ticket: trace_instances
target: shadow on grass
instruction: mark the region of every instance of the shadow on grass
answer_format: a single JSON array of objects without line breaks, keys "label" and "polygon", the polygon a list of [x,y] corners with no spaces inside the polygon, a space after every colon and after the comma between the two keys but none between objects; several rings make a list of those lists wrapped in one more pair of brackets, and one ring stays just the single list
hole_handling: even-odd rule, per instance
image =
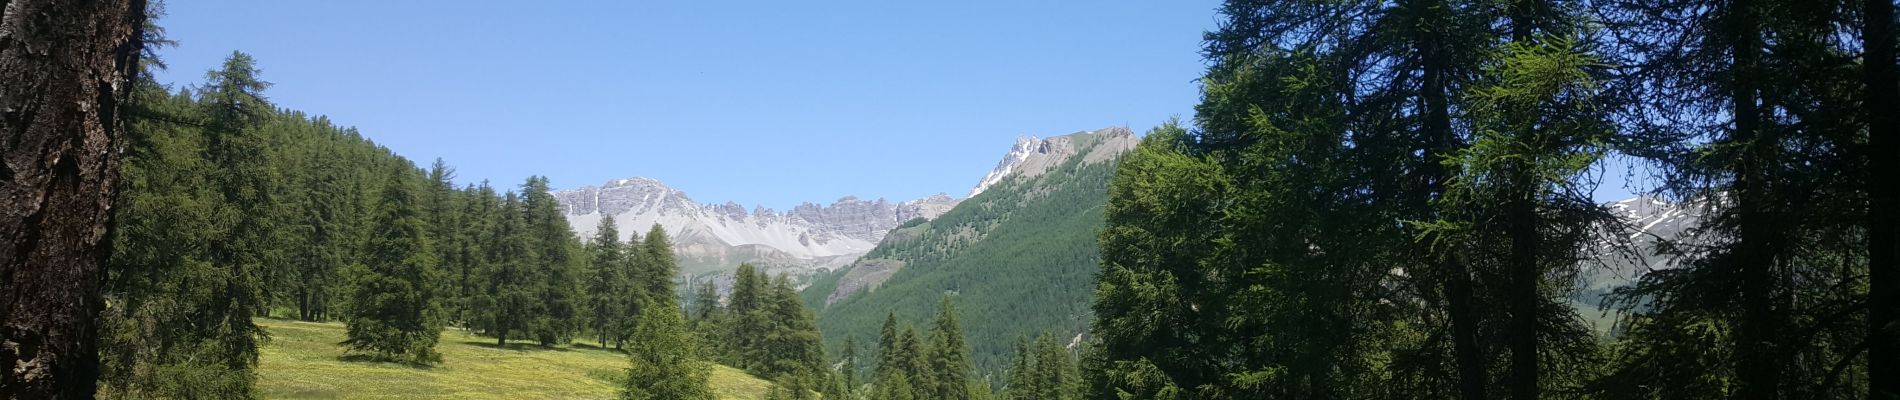
[{"label": "shadow on grass", "polygon": [[624,354],[627,352],[623,349],[613,348],[584,343],[575,343],[570,345],[571,347],[579,350],[598,351],[614,353]]},{"label": "shadow on grass", "polygon": [[568,348],[549,346],[542,346],[536,343],[519,343],[511,342],[504,345],[499,345],[491,341],[463,341],[459,343],[467,345],[491,349],[497,349],[528,352],[538,351],[568,352],[573,350]]},{"label": "shadow on grass", "polygon": [[366,354],[354,353],[342,355],[337,357],[339,361],[355,363],[391,365],[423,370],[431,370],[435,368],[435,364],[426,364],[394,360],[387,357]]}]

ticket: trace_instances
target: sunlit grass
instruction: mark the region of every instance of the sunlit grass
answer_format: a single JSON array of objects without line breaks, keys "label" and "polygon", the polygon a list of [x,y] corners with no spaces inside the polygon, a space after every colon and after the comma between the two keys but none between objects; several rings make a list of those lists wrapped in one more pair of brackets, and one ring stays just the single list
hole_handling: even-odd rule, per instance
[{"label": "sunlit grass", "polygon": [[[437,348],[444,362],[429,368],[379,362],[347,361],[338,342],[344,340],[344,326],[339,323],[314,323],[260,318],[256,322],[267,329],[273,338],[262,347],[257,388],[264,398],[318,399],[397,398],[514,399],[603,399],[616,397],[629,358],[617,351],[582,345],[547,348],[524,342],[497,348],[493,340],[454,329],[445,331]],[[712,389],[720,399],[761,399],[771,384],[726,366],[715,365],[711,377]]]}]

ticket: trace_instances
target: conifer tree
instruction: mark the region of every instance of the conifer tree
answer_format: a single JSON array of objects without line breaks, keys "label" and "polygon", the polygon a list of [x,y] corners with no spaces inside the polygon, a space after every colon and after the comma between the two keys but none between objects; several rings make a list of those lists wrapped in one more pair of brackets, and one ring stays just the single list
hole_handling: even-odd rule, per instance
[{"label": "conifer tree", "polygon": [[901,370],[895,370],[879,378],[874,389],[872,398],[882,400],[916,400],[916,389],[911,383],[907,375]]},{"label": "conifer tree", "polygon": [[942,300],[939,312],[931,328],[931,346],[927,361],[934,385],[932,398],[941,399],[970,399],[969,385],[975,375],[970,361],[969,350],[965,343],[962,328],[959,322],[955,304],[948,296]]},{"label": "conifer tree", "polygon": [[618,338],[618,329],[624,325],[623,320],[629,317],[626,311],[625,291],[631,290],[631,284],[624,272],[624,253],[613,218],[602,218],[596,231],[596,236],[588,248],[591,255],[588,267],[585,293],[588,313],[587,322],[601,345],[606,346],[610,341]]},{"label": "conifer tree", "polygon": [[487,251],[488,246],[497,245],[494,238],[501,213],[501,198],[485,180],[478,185],[470,185],[463,190],[464,224],[458,235],[459,263],[447,271],[457,283],[451,300],[445,303],[445,308],[449,308],[450,320],[466,328],[475,328],[479,314],[474,307],[486,293],[486,283],[495,259]]},{"label": "conifer tree", "polygon": [[799,295],[786,275],[780,274],[772,283],[766,308],[755,313],[762,315],[764,334],[751,353],[755,367],[752,371],[762,376],[772,377],[776,380],[789,380],[801,384],[803,389],[813,388],[818,376],[824,371],[822,342],[818,332],[813,312],[802,305]]},{"label": "conifer tree", "polygon": [[709,400],[713,398],[708,383],[709,372],[705,363],[695,359],[696,345],[686,330],[680,314],[670,300],[655,299],[656,305],[641,309],[632,339],[626,344],[631,361],[627,383],[620,398],[630,400]]},{"label": "conifer tree", "polygon": [[512,191],[504,194],[497,213],[492,217],[495,221],[484,250],[488,260],[482,281],[483,291],[476,297],[471,311],[475,316],[475,325],[486,334],[497,339],[497,345],[506,345],[507,339],[528,336],[533,316],[540,310],[534,293],[536,275],[530,272],[525,258],[529,251],[519,199]]},{"label": "conifer tree", "polygon": [[577,327],[580,314],[578,275],[575,264],[573,234],[550,191],[546,177],[533,176],[522,185],[521,199],[526,241],[529,247],[527,263],[534,287],[538,312],[531,315],[530,331],[542,346],[550,346],[568,341]]},{"label": "conifer tree", "polygon": [[860,385],[858,379],[858,357],[857,348],[854,337],[847,336],[844,344],[844,348],[841,353],[840,362],[842,365],[839,371],[840,379],[839,379],[845,393],[850,393],[855,392]]},{"label": "conifer tree", "polygon": [[672,244],[663,226],[657,223],[651,226],[640,245],[641,251],[646,257],[641,265],[646,268],[638,275],[643,278],[635,283],[644,284],[642,292],[649,296],[672,298],[678,298],[673,279],[678,273],[678,262],[673,252]]},{"label": "conifer tree", "polygon": [[[467,262],[460,257],[460,232],[464,230],[465,219],[460,202],[464,201],[454,183],[455,169],[442,159],[438,157],[428,168],[421,202],[429,227],[428,232],[438,269],[446,277],[452,275]],[[459,291],[459,280],[450,278],[436,280],[438,297],[445,308],[452,304],[447,299]]]},{"label": "conifer tree", "polygon": [[[625,318],[621,318],[617,329],[619,333],[614,339],[616,348],[620,348],[629,337],[636,323],[641,308],[647,306],[650,295],[646,290],[647,286],[644,282],[651,278],[647,275],[652,256],[644,249],[642,236],[637,232],[632,232],[624,246],[618,267],[626,286],[619,292],[618,299],[621,303],[622,312]],[[715,345],[708,343],[703,350],[711,350]]]},{"label": "conifer tree", "polygon": [[876,380],[893,371],[900,368],[897,363],[898,346],[899,336],[894,311],[887,312],[887,316],[881,327],[876,356],[878,361],[874,366],[872,379]]},{"label": "conifer tree", "polygon": [[695,289],[692,315],[694,324],[707,323],[711,321],[716,321],[720,316],[723,308],[720,303],[717,283],[709,281],[700,285]]},{"label": "conifer tree", "polygon": [[357,274],[346,320],[348,339],[341,343],[353,351],[370,353],[375,358],[418,364],[440,362],[440,355],[433,350],[441,334],[442,318],[437,298],[435,255],[428,240],[422,202],[407,178],[408,167],[398,168],[383,190],[374,232],[369,241],[364,265]]},{"label": "conifer tree", "polygon": [[922,399],[931,398],[935,393],[936,382],[929,368],[927,357],[929,350],[926,346],[925,341],[914,328],[906,327],[899,336],[893,361],[897,371],[901,371],[902,381],[906,382],[912,389],[912,397]]}]

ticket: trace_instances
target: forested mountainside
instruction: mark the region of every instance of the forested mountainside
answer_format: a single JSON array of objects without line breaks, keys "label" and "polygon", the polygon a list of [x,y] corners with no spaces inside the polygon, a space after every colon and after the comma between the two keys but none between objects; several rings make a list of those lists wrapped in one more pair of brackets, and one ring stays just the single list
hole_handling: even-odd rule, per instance
[{"label": "forested mountainside", "polygon": [[[499,348],[563,349],[584,341],[596,349],[613,348],[641,357],[638,370],[615,369],[589,374],[625,391],[667,398],[709,399],[707,357],[725,353],[697,351],[674,288],[677,265],[665,232],[655,225],[637,242],[622,242],[609,222],[595,228],[606,233],[585,244],[574,234],[542,177],[529,177],[515,189],[483,183],[456,185],[452,168],[439,159],[426,170],[326,118],[274,107],[263,93],[269,87],[252,57],[234,52],[204,83],[174,91],[146,80],[134,93],[137,117],[130,119],[121,193],[117,199],[101,334],[99,382],[103,398],[255,398],[261,386],[277,390],[296,384],[278,381],[260,385],[258,371],[269,337],[267,318],[342,323],[342,341],[300,350],[310,365],[341,362],[368,368],[424,368],[444,362],[437,345],[445,328],[484,338],[472,344]],[[775,354],[748,353],[747,362],[775,365],[768,379],[826,383],[828,375],[813,363],[780,362]],[[815,327],[797,333],[813,338],[807,345],[781,347],[818,355]],[[788,287],[784,309],[803,310]],[[733,353],[754,351],[750,346],[720,348]],[[648,386],[655,381],[672,382],[666,389]]]},{"label": "forested mountainside", "polygon": [[849,337],[861,342],[878,337],[881,322],[890,314],[908,324],[923,324],[945,296],[953,297],[964,315],[974,316],[963,321],[978,371],[1001,372],[1019,338],[1032,338],[1046,332],[1068,340],[1086,327],[1091,283],[1099,262],[1095,242],[1108,182],[1118,158],[1138,140],[1126,128],[1109,128],[1020,143],[998,168],[1007,174],[980,184],[971,197],[935,219],[910,221],[888,234],[878,246],[852,265],[817,278],[804,294],[807,304],[819,308],[820,326],[834,355]]}]

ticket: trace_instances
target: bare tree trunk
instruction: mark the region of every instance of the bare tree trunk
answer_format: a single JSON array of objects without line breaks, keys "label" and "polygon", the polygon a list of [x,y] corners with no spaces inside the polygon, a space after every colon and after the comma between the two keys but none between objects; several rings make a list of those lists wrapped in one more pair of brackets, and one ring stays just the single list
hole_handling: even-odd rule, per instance
[{"label": "bare tree trunk", "polygon": [[1868,240],[1870,285],[1869,294],[1869,398],[1877,400],[1900,400],[1900,264],[1900,202],[1900,195],[1893,180],[1900,176],[1900,135],[1900,121],[1896,121],[1895,110],[1900,109],[1900,77],[1896,77],[1894,23],[1894,5],[1888,0],[1865,0],[1863,39],[1867,96],[1865,108],[1869,120],[1870,148],[1868,183],[1870,187],[1869,233]]},{"label": "bare tree trunk", "polygon": [[103,306],[101,298],[111,197],[117,178],[121,105],[136,73],[145,7],[144,0],[0,0],[0,143],[0,284],[0,397],[36,399],[93,399],[98,373],[96,321]]}]

